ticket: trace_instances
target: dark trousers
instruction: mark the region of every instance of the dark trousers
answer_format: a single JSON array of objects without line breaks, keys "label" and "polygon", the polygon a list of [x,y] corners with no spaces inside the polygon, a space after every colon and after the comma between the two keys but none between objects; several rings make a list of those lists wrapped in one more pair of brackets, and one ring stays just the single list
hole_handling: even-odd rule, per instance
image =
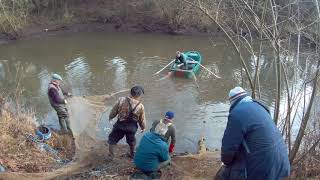
[{"label": "dark trousers", "polygon": [[57,105],[52,107],[56,110],[58,116],[60,127],[62,131],[72,133],[72,131],[70,127],[70,123],[69,118],[68,110],[65,105]]},{"label": "dark trousers", "polygon": [[127,142],[129,146],[135,146],[136,144],[136,140],[135,135],[137,131],[137,123],[135,122],[121,122],[117,121],[113,127],[112,131],[109,135],[108,142],[110,145],[116,145],[125,135],[126,139],[126,143]]}]

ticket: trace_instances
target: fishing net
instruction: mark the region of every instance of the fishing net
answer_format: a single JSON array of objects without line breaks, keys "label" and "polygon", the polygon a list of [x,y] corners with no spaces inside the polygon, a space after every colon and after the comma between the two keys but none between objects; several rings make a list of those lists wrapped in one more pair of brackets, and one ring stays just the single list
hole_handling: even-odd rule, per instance
[{"label": "fishing net", "polygon": [[[70,98],[68,105],[70,116],[71,125],[74,134],[76,147],[75,154],[73,161],[62,167],[51,172],[39,173],[3,173],[0,178],[9,179],[17,179],[22,177],[25,179],[61,179],[69,177],[73,177],[81,179],[87,179],[98,176],[110,179],[126,179],[136,171],[131,160],[123,155],[126,154],[127,148],[122,145],[117,146],[115,159],[112,161],[108,161],[106,157],[108,156],[108,147],[105,140],[102,140],[97,137],[97,131],[101,130],[101,121],[107,121],[106,117],[111,108],[111,105],[116,101],[119,96],[128,91],[129,90],[124,90],[112,94],[95,96],[76,97]],[[212,153],[214,154],[200,155],[190,155],[173,157],[173,162],[170,168],[163,170],[162,179],[174,179],[178,178],[189,179],[201,179],[205,177],[213,177],[218,167],[218,153]]]}]

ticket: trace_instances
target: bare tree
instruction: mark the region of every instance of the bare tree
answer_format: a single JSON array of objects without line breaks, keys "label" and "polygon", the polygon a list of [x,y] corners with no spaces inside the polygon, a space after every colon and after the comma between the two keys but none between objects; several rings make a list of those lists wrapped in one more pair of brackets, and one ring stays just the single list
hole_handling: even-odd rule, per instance
[{"label": "bare tree", "polygon": [[[274,85],[276,89],[274,100],[275,100],[275,107],[273,116],[275,122],[282,131],[288,145],[291,163],[296,159],[298,154],[305,154],[298,152],[304,139],[307,126],[310,119],[314,100],[317,92],[317,83],[319,74],[320,62],[317,49],[309,49],[309,55],[305,55],[307,50],[301,49],[302,45],[301,38],[308,39],[314,43],[319,45],[319,41],[313,41],[319,37],[319,32],[315,33],[310,28],[319,25],[320,15],[318,0],[314,0],[317,8],[317,17],[308,15],[312,9],[311,6],[299,1],[291,1],[287,3],[281,4],[281,1],[269,0],[260,1],[250,0],[218,1],[194,0],[182,0],[196,8],[218,25],[232,44],[239,55],[241,65],[244,70],[254,98],[261,98],[256,94],[261,94],[259,90],[260,86],[259,79],[260,63],[262,52],[266,50],[262,44],[267,41],[274,53],[274,69],[276,73],[276,82]],[[249,69],[246,63],[245,53],[249,53],[254,60],[255,65],[252,73]],[[309,68],[310,73],[300,68],[300,62],[306,62],[305,66],[317,63],[314,71]],[[297,135],[293,136],[293,126],[296,126],[299,120],[301,121]],[[280,111],[281,103],[285,98],[284,112]],[[255,50],[256,45],[252,42],[259,40],[257,53]],[[307,94],[306,86],[312,89],[310,96]],[[246,31],[246,35],[242,34]],[[315,144],[320,143],[316,141]]]}]

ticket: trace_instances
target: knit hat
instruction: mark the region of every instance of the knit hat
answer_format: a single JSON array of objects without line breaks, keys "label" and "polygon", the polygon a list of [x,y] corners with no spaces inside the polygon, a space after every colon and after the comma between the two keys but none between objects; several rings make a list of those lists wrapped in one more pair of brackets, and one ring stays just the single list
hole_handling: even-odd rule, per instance
[{"label": "knit hat", "polygon": [[165,117],[168,119],[173,119],[174,117],[174,112],[170,111],[168,111],[167,113],[166,111]]},{"label": "knit hat", "polygon": [[229,95],[229,101],[232,102],[239,98],[240,97],[247,95],[247,92],[241,87],[238,86],[230,90]]},{"label": "knit hat", "polygon": [[62,81],[62,77],[61,76],[57,74],[53,74],[52,76],[52,80],[58,80]]},{"label": "knit hat", "polygon": [[142,95],[143,93],[144,95],[144,88],[143,87],[138,85],[139,86],[135,86],[131,88],[131,93],[130,91],[131,95],[131,96],[136,97],[138,97]]}]

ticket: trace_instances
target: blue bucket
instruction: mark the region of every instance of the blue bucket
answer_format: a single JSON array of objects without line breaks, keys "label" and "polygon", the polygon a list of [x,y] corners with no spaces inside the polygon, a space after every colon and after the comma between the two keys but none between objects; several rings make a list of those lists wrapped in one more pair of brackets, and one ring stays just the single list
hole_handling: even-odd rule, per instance
[{"label": "blue bucket", "polygon": [[50,129],[44,126],[40,126],[35,130],[35,134],[37,135],[39,140],[46,141],[50,139],[52,135]]}]

